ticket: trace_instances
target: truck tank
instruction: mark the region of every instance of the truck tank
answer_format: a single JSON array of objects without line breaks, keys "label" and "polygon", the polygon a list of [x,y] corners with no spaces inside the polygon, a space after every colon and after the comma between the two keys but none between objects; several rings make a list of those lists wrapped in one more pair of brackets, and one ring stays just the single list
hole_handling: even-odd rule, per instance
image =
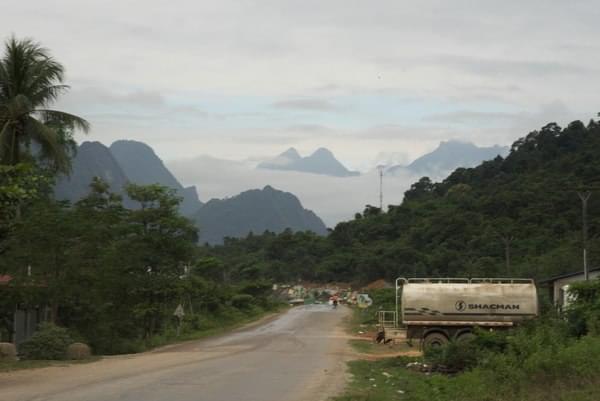
[{"label": "truck tank", "polygon": [[404,279],[401,288],[401,310],[402,322],[407,325],[496,325],[509,326],[538,316],[538,302],[536,286],[532,280],[518,279]]}]

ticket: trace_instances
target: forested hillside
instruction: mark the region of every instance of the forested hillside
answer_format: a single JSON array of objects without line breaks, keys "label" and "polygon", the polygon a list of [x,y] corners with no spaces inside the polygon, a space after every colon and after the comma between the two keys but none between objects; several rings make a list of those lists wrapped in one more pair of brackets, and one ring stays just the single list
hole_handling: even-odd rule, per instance
[{"label": "forested hillside", "polygon": [[223,199],[212,199],[200,208],[193,218],[199,229],[199,243],[221,244],[224,237],[244,237],[250,232],[261,233],[267,230],[279,233],[289,228],[295,231],[311,231],[320,235],[324,235],[328,232],[326,226],[316,214],[304,208],[296,196],[290,193],[277,190],[270,186],[266,186],[262,189],[257,189],[246,191],[234,197]]},{"label": "forested hillside", "polygon": [[[542,278],[554,274],[582,269],[582,206],[576,190],[597,186],[600,176],[600,123],[591,120],[587,126],[578,120],[563,129],[552,123],[516,141],[506,159],[499,157],[473,168],[456,170],[442,182],[434,183],[425,176],[413,184],[400,205],[390,205],[386,213],[370,205],[352,221],[339,223],[327,238],[301,233],[266,234],[241,240],[228,239],[223,247],[205,248],[204,252],[218,256],[234,269],[259,271],[276,280],[302,279],[319,280],[367,281],[382,277],[390,279],[399,276],[516,276]],[[589,203],[589,243],[591,266],[600,263],[600,196],[593,193]]]}]

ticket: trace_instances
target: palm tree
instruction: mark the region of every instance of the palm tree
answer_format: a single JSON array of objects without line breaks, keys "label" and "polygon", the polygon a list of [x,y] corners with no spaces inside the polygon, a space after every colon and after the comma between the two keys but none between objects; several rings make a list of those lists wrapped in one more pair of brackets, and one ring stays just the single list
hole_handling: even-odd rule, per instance
[{"label": "palm tree", "polygon": [[51,167],[67,174],[70,168],[69,157],[69,149],[74,143],[71,136],[73,130],[80,129],[87,133],[89,129],[89,122],[77,116],[49,108],[61,94],[68,90],[69,86],[63,84],[64,76],[64,67],[50,56],[48,50],[29,39],[19,40],[13,37],[6,42],[4,54],[0,60],[0,164],[15,165],[31,157],[31,145],[34,144],[36,156],[49,162]]}]

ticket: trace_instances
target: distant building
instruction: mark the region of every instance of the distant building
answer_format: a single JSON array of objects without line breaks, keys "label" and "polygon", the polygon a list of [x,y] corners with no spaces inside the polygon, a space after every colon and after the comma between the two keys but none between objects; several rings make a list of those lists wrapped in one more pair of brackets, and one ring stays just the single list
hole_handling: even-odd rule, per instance
[{"label": "distant building", "polygon": [[[583,270],[578,272],[559,275],[539,282],[540,286],[547,287],[552,301],[558,308],[563,309],[569,302],[568,290],[570,285],[575,282],[584,281],[585,278]],[[600,278],[600,266],[599,268],[595,268],[588,271],[588,275],[589,279],[593,279]]]}]

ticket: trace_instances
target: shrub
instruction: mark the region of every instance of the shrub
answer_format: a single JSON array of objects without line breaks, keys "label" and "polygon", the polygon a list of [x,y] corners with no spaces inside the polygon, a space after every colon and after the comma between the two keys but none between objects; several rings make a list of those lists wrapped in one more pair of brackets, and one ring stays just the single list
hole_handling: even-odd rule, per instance
[{"label": "shrub", "polygon": [[246,309],[251,307],[254,302],[254,298],[252,295],[246,294],[235,294],[231,299],[231,303],[235,308],[242,309]]},{"label": "shrub", "polygon": [[69,344],[73,343],[66,329],[50,323],[42,323],[37,331],[27,340],[20,345],[19,349],[19,353],[23,359],[52,360],[61,360],[66,358],[66,351]]},{"label": "shrub", "polygon": [[425,357],[427,361],[438,368],[443,368],[452,371],[461,371],[475,367],[478,361],[478,357],[482,351],[477,345],[476,341],[473,338],[468,340],[458,341],[452,341],[443,347],[426,349],[425,353]]},{"label": "shrub", "polygon": [[573,283],[569,289],[569,293],[573,298],[572,304],[567,309],[566,314],[572,333],[579,336],[587,334],[597,335],[600,334],[600,279],[596,279],[585,282],[585,281]]}]

